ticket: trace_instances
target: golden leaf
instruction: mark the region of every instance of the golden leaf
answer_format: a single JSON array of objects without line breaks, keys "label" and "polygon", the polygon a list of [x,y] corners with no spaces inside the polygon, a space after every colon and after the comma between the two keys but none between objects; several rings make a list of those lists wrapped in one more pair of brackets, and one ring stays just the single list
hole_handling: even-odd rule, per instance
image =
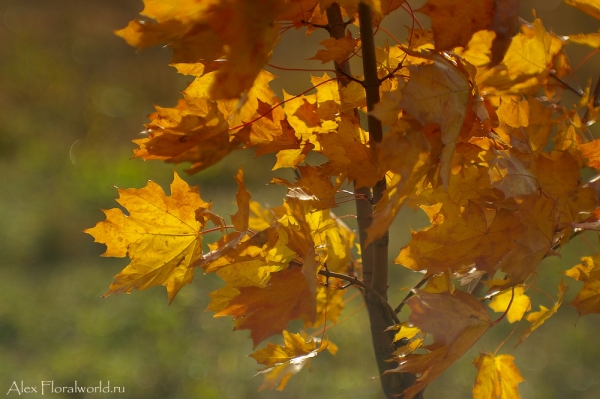
[{"label": "golden leaf", "polygon": [[518,388],[518,384],[524,381],[519,371],[514,364],[514,356],[508,355],[503,355],[495,356],[491,354],[481,353],[473,363],[478,370],[476,381],[473,390],[473,399],[520,399]]},{"label": "golden leaf", "polygon": [[196,217],[197,210],[209,210],[211,205],[201,200],[197,188],[191,188],[175,173],[170,197],[166,196],[160,186],[150,181],[147,186],[141,189],[119,189],[120,198],[116,201],[129,211],[128,217],[119,209],[112,209],[104,211],[107,217],[106,221],[100,222],[94,227],[84,231],[94,237],[96,242],[104,243],[108,247],[103,256],[130,257],[131,263],[117,275],[105,296],[111,294],[128,293],[134,289],[143,290],[156,285],[164,285],[167,289],[169,300],[173,299],[182,286],[191,283],[193,276],[193,269],[188,267],[202,255],[202,231],[209,217]]},{"label": "golden leaf", "polygon": [[524,294],[524,286],[520,286],[510,289],[495,296],[488,306],[496,312],[507,312],[507,317],[509,322],[512,323],[520,321],[525,313],[531,310],[531,301],[529,297]]},{"label": "golden leaf", "polygon": [[517,346],[521,344],[529,335],[543,324],[547,320],[553,315],[557,312],[563,301],[567,288],[567,287],[563,279],[559,286],[559,291],[557,300],[554,306],[549,309],[541,305],[540,306],[540,310],[536,312],[533,312],[526,316],[527,321],[532,323],[522,334],[517,344]]},{"label": "golden leaf", "polygon": [[314,339],[308,342],[299,334],[294,334],[283,330],[284,346],[267,343],[267,347],[259,350],[250,355],[253,358],[260,364],[265,365],[265,369],[258,372],[266,377],[259,390],[268,389],[276,389],[280,391],[284,389],[290,377],[298,372],[314,357],[320,352],[326,349],[334,355],[337,351],[337,346],[328,341],[320,342],[318,347]]},{"label": "golden leaf", "polygon": [[592,16],[600,20],[600,0],[565,0],[567,4],[574,6],[578,8]]},{"label": "golden leaf", "polygon": [[600,256],[597,255],[592,257],[583,257],[582,260],[583,263],[575,266],[563,273],[585,284],[578,294],[569,304],[577,309],[580,315],[584,315],[592,313],[600,313]]}]

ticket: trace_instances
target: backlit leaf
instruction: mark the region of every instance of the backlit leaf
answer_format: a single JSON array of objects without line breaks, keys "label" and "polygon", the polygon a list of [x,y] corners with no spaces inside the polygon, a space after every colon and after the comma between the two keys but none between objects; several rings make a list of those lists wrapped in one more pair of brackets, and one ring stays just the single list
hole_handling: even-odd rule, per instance
[{"label": "backlit leaf", "polygon": [[494,0],[485,0],[473,2],[462,1],[458,2],[451,0],[429,0],[426,4],[416,11],[427,14],[431,18],[436,50],[447,50],[457,47],[466,46],[474,33],[487,28],[491,24],[494,11]]},{"label": "backlit leaf", "polygon": [[523,315],[531,309],[531,301],[529,297],[524,294],[524,286],[519,286],[504,292],[503,292],[495,296],[488,306],[496,312],[507,312],[508,322],[513,323],[522,319]]},{"label": "backlit leaf", "polygon": [[471,87],[468,77],[448,60],[436,53],[432,56],[433,64],[411,66],[407,67],[410,74],[408,84],[402,90],[402,98],[399,105],[406,110],[423,125],[430,123],[438,123],[442,131],[441,139],[444,146],[441,156],[440,176],[446,188],[450,177],[450,167],[459,134],[463,125],[471,96]]},{"label": "backlit leaf", "polygon": [[193,269],[187,267],[202,255],[202,230],[209,219],[196,217],[196,210],[209,210],[212,205],[201,200],[197,188],[192,188],[175,174],[171,189],[171,196],[166,196],[160,186],[150,181],[147,186],[141,189],[119,189],[119,202],[130,214],[126,215],[118,208],[104,211],[107,217],[106,221],[100,222],[94,227],[84,231],[94,237],[96,242],[104,243],[108,247],[103,256],[130,257],[131,263],[117,275],[105,296],[110,294],[129,293],[134,289],[143,290],[156,285],[165,285],[171,302],[181,287],[192,282]]},{"label": "backlit leaf", "polygon": [[559,286],[559,291],[557,300],[555,304],[549,309],[541,305],[539,311],[530,313],[526,317],[527,321],[532,323],[522,334],[517,344],[520,345],[529,335],[543,324],[547,320],[557,312],[563,301],[567,288],[567,287],[563,279]]},{"label": "backlit leaf", "polygon": [[318,347],[314,339],[308,342],[299,334],[294,334],[283,330],[284,346],[267,343],[267,347],[259,350],[250,355],[260,364],[267,367],[258,373],[264,375],[264,381],[259,390],[268,389],[276,389],[280,391],[284,389],[290,377],[298,372],[313,358],[320,352],[327,349],[333,354],[337,351],[337,347],[328,341],[320,342]]},{"label": "backlit leaf", "polygon": [[578,294],[569,304],[577,309],[580,315],[584,315],[592,313],[600,313],[600,257],[597,255],[592,257],[585,257],[581,259],[583,263],[575,266],[564,273],[566,275],[584,283],[584,285]]},{"label": "backlit leaf", "polygon": [[598,19],[600,19],[600,0],[565,0],[566,3],[576,7]]},{"label": "backlit leaf", "polygon": [[405,399],[411,399],[465,353],[489,328],[491,324],[486,308],[476,299],[471,295],[457,290],[454,294],[447,293],[427,293],[416,289],[416,294],[406,301],[411,310],[409,322],[417,327],[422,331],[433,336],[434,342],[431,346],[432,352],[424,355],[412,354],[399,359],[399,366],[391,372],[408,372],[421,374],[414,385],[404,391]]},{"label": "backlit leaf", "polygon": [[473,363],[478,370],[476,381],[473,390],[473,399],[520,399],[518,388],[518,384],[524,381],[519,371],[514,364],[514,356],[508,355],[500,355],[496,356],[486,353],[481,353]]},{"label": "backlit leaf", "polygon": [[272,274],[268,284],[264,288],[258,287],[242,287],[238,289],[239,294],[232,298],[227,307],[215,314],[215,317],[234,316],[234,330],[251,329],[251,337],[255,347],[265,339],[274,334],[282,333],[289,322],[295,319],[302,319],[309,322],[314,322],[316,314],[316,298],[310,293],[310,288],[300,268],[292,267],[286,270]]}]

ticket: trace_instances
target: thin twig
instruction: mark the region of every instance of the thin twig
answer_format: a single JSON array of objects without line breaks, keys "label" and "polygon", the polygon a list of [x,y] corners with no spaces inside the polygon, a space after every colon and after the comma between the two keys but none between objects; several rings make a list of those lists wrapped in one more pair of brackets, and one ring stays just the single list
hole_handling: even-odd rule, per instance
[{"label": "thin twig", "polygon": [[345,72],[343,69],[339,68],[338,67],[337,72],[340,74],[344,76],[350,80],[356,82],[362,86],[364,87],[364,82]]},{"label": "thin twig", "polygon": [[572,86],[558,77],[554,71],[550,71],[550,76],[554,78],[556,80],[564,87],[568,89],[580,97],[583,97],[584,93],[584,91],[580,89],[577,89]]},{"label": "thin twig", "polygon": [[420,282],[416,284],[413,288],[400,303],[396,309],[394,309],[395,314],[396,314],[400,313],[407,300],[415,294],[415,289],[419,288],[424,284],[427,282],[429,277],[424,277]]}]

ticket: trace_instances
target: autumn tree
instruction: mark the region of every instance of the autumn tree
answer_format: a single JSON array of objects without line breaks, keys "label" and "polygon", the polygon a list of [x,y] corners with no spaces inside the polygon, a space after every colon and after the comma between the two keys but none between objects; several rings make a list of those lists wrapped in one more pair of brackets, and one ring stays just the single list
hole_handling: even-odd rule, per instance
[{"label": "autumn tree", "polygon": [[[571,67],[564,49],[568,43],[600,48],[599,33],[578,33],[564,38],[547,31],[541,19],[519,20],[519,0],[430,0],[417,11],[405,0],[144,0],[143,20],[134,20],[115,33],[137,49],[166,44],[173,50],[172,64],[182,74],[195,76],[174,108],[156,107],[133,157],[189,165],[188,173],[198,173],[238,150],[251,149],[258,156],[277,154],[273,170],[292,168],[296,174],[295,182],[276,177],[271,183],[287,187],[282,205],[269,208],[251,200],[241,168],[235,177],[237,211],[229,221],[211,211],[212,205],[175,173],[169,196],[153,181],[142,189],[119,189],[118,208],[105,210],[106,220],[85,231],[107,247],[104,256],[129,257],[132,262],[116,276],[106,295],[165,285],[171,302],[183,286],[191,283],[197,269],[217,274],[226,284],[209,295],[215,317],[232,316],[235,330],[248,329],[255,348],[272,335],[283,335],[283,345],[267,344],[250,355],[263,367],[264,388],[283,390],[289,378],[322,351],[336,352],[338,347],[327,339],[325,323],[336,324],[342,311],[344,295],[353,287],[362,293],[369,316],[373,344],[385,397],[422,398],[424,388],[471,348],[485,332],[502,321],[522,323],[520,343],[559,310],[567,287],[563,280],[550,307],[531,302],[529,291],[536,289],[537,266],[585,230],[596,230],[600,223],[600,187],[596,180],[583,181],[581,175],[600,168],[600,143],[588,130],[598,117],[598,83],[580,92],[565,83]],[[264,69],[282,34],[305,27],[308,41],[312,31],[323,29],[330,35],[315,47],[315,70],[330,68],[329,72],[311,74],[312,86],[300,93],[277,95],[269,85],[276,77]],[[479,372],[472,391],[475,398],[519,398],[518,385],[523,380],[510,354],[482,352],[473,363]],[[585,284],[571,304],[582,315],[600,312],[600,256],[588,257],[563,273]],[[430,226],[415,233],[390,266],[388,256],[389,228],[403,205],[424,211]],[[403,267],[423,277],[401,303],[388,303],[388,267]],[[379,24],[391,13],[408,13],[413,19],[406,42],[399,42]],[[333,213],[341,197],[349,193],[356,204],[355,231]],[[600,19],[600,7],[596,0],[565,0],[569,4]],[[569,107],[559,101],[565,90],[577,91],[580,103]],[[216,242],[205,242],[205,233],[218,230],[222,236]],[[416,12],[430,17],[431,29],[422,28]],[[376,47],[374,35],[388,35],[387,46]],[[300,332],[287,331],[289,321],[302,320]],[[314,165],[307,156],[317,152],[325,162]],[[361,58],[362,70],[352,70],[350,59]],[[407,320],[398,320],[402,307],[411,309]]]}]

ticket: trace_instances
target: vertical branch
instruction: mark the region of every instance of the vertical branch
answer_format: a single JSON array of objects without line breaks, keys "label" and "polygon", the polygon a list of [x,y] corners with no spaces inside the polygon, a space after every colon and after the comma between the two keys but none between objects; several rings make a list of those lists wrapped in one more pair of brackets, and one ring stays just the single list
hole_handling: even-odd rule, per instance
[{"label": "vertical branch", "polygon": [[[384,374],[384,372],[394,368],[394,362],[388,362],[394,350],[393,333],[384,331],[391,323],[391,318],[379,298],[370,293],[366,293],[365,298],[371,324],[371,334],[377,362],[381,376],[381,381],[383,389],[387,398],[399,397],[403,391],[414,384],[416,376],[408,373],[398,373]],[[358,7],[363,61],[364,81],[368,112],[380,101],[379,90],[380,82],[377,71],[376,52],[373,30],[371,8],[363,2]],[[366,264],[363,258],[363,266],[365,282],[371,285],[382,297],[387,299],[388,277],[388,252],[389,234],[387,230],[384,235],[364,249],[365,230],[359,229],[364,232],[360,235],[362,251],[371,253],[372,264]],[[382,142],[383,136],[382,121],[368,114],[368,127],[371,147],[374,151],[376,144]],[[372,189],[372,200],[375,205],[382,198],[386,185],[385,176]],[[368,222],[371,223],[373,208],[369,210]],[[419,393],[418,398],[423,397]]]},{"label": "vertical branch", "polygon": [[[373,288],[379,295],[366,290],[365,299],[370,321],[372,341],[384,393],[388,399],[400,397],[402,392],[414,383],[416,376],[406,373],[398,373],[384,374],[384,372],[394,368],[394,362],[386,362],[391,358],[394,350],[393,333],[384,331],[395,322],[388,311],[389,306],[385,306],[380,298],[387,299],[388,277],[388,232],[368,246],[364,246],[366,239],[366,230],[371,222],[373,211],[373,204],[380,200],[386,187],[385,177],[373,187],[360,187],[355,189],[358,198],[356,202],[359,236],[362,252],[363,276],[365,283]],[[358,7],[362,48],[364,79],[363,85],[366,91],[367,107],[370,112],[379,100],[379,90],[380,82],[378,78],[371,9],[361,2]],[[339,39],[345,36],[346,25],[343,20],[339,4],[334,3],[326,10],[328,19],[328,29],[331,37]],[[374,151],[375,145],[383,139],[383,131],[381,121],[368,115],[368,127],[371,147]],[[340,70],[347,75],[351,74],[349,62],[347,61],[340,65],[336,64],[336,70]],[[340,87],[349,83],[346,79],[340,79]],[[358,111],[354,109],[354,114],[358,116]]]}]

